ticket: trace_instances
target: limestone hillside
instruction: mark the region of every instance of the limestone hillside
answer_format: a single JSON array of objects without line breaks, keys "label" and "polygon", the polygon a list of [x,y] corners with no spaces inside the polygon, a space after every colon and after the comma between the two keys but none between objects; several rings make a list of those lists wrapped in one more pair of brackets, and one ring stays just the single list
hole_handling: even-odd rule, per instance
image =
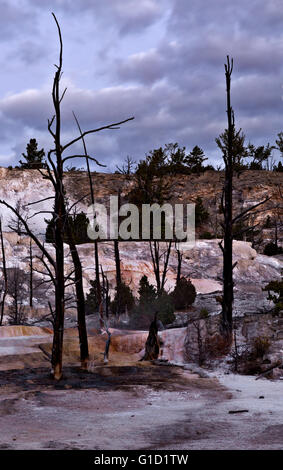
[{"label": "limestone hillside", "polygon": [[[275,236],[275,227],[264,228],[268,216],[278,221],[283,214],[283,201],[281,195],[283,191],[283,173],[263,171],[246,171],[234,177],[234,195],[235,215],[251,205],[255,204],[269,196],[271,200],[257,210],[254,216],[250,216],[249,224],[256,225],[256,249],[262,251],[265,244],[269,241],[273,241]],[[172,198],[172,203],[186,203],[195,202],[198,196],[202,198],[204,207],[209,211],[209,219],[197,229],[197,235],[202,236],[208,231],[214,239],[221,234],[221,215],[219,210],[223,184],[224,172],[208,171],[200,175],[182,175],[170,178]],[[19,201],[23,205],[53,195],[51,183],[45,179],[35,170],[25,170],[0,168],[0,198],[14,205]],[[117,195],[119,189],[122,203],[127,202],[127,195],[133,186],[133,179],[120,174],[98,173],[92,174],[97,202],[108,204],[110,195]],[[65,173],[65,185],[70,203],[74,202],[89,193],[88,177],[86,172],[78,171],[74,171]],[[48,218],[48,214],[41,214],[31,219],[35,230],[45,233],[45,225],[44,218]],[[36,211],[52,211],[52,198],[42,203],[29,207],[29,215]],[[0,212],[3,216],[4,229],[9,230],[7,226],[11,215],[7,209],[0,206]],[[81,210],[86,210],[90,203],[90,199],[88,195],[77,207]],[[279,243],[282,242],[282,224],[277,224]]]}]

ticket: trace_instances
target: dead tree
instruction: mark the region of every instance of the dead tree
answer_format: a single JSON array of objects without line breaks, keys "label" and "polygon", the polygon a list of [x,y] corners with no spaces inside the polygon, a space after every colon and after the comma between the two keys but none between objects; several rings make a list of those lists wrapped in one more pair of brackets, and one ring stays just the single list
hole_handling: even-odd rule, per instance
[{"label": "dead tree", "polygon": [[[68,228],[66,209],[65,192],[63,181],[63,166],[68,160],[76,158],[85,158],[85,155],[70,155],[63,158],[63,153],[71,146],[77,142],[82,140],[87,134],[94,133],[106,129],[112,129],[133,118],[84,132],[64,145],[61,144],[61,112],[60,105],[66,91],[66,88],[61,95],[59,90],[59,86],[62,73],[62,52],[63,46],[60,28],[54,13],[53,16],[57,25],[60,43],[60,47],[59,64],[56,71],[53,84],[53,90],[52,94],[55,113],[52,118],[48,123],[48,128],[54,139],[55,148],[48,153],[48,161],[50,165],[48,169],[48,176],[54,186],[55,191],[54,222],[54,228],[56,255],[56,263],[55,306],[54,337],[52,353],[52,361],[55,377],[60,379],[62,372],[62,360],[63,340],[64,318],[64,252],[63,241],[64,225]],[[81,275],[76,248],[72,246],[72,254],[73,260],[76,259],[75,270],[75,278],[77,289],[77,295],[79,295],[78,303],[82,308],[83,298]],[[86,341],[86,335],[84,325],[83,314],[80,318],[80,333],[82,334],[80,341],[84,338],[84,342]],[[83,361],[88,354],[87,347],[87,343],[84,343]],[[51,157],[53,152],[57,156],[55,165]],[[93,157],[88,156],[87,160],[91,160],[97,162]],[[54,132],[52,127],[55,120],[56,126]],[[50,172],[53,168],[53,174]]]},{"label": "dead tree", "polygon": [[[28,255],[30,272],[29,281],[29,306],[32,307],[33,305],[33,271],[32,248],[32,241],[30,238],[29,249],[29,257]],[[20,236],[24,234],[25,230],[23,224],[20,219],[16,215],[10,219],[8,225],[9,229],[13,232]],[[16,210],[27,222],[28,218],[28,213],[27,206],[24,206],[21,200],[18,200],[16,204]]]},{"label": "dead tree", "polygon": [[108,327],[108,323],[107,320],[104,315],[104,300],[102,300],[99,307],[99,314],[100,324],[101,330],[105,330],[105,331],[107,335],[107,339],[105,344],[104,357],[104,362],[107,363],[108,363],[109,356],[109,352],[111,341],[111,333]]},{"label": "dead tree", "polygon": [[29,251],[29,267],[30,271],[29,282],[29,303],[30,307],[33,307],[33,260],[32,245],[32,241],[30,238]]},{"label": "dead tree", "polygon": [[[86,144],[83,133],[78,120],[74,112],[73,113],[74,117],[82,139],[83,149],[84,147],[84,153],[86,161],[89,184],[90,189],[91,203],[94,209],[95,201],[94,191],[90,168],[89,161]],[[101,299],[101,288],[99,272],[99,262],[98,241],[94,239],[94,249],[95,267],[95,271],[97,290],[97,297],[98,305],[100,305]],[[99,163],[97,160],[96,163],[100,166],[106,166]],[[96,215],[97,214],[94,214],[94,219]]]},{"label": "dead tree", "polygon": [[105,305],[105,310],[106,318],[110,317],[109,316],[109,312],[110,298],[109,292],[110,288],[109,287],[109,283],[108,279],[103,270],[103,269],[101,265],[102,282],[102,286],[103,298]]},{"label": "dead tree", "polygon": [[[158,295],[162,293],[164,290],[168,268],[168,264],[172,245],[172,241],[166,242],[166,249],[161,252],[160,242],[156,241],[150,241],[150,250],[156,282],[157,290]],[[162,264],[162,259],[163,261],[163,267]]]},{"label": "dead tree", "polygon": [[[117,300],[117,310],[116,314],[120,316],[121,310],[121,289],[122,283],[121,268],[121,264],[119,246],[119,242],[116,238],[116,240],[114,240],[114,254],[115,260],[116,276],[116,280]],[[119,219],[120,199],[120,190],[118,190],[118,217]]]},{"label": "dead tree", "polygon": [[0,326],[2,325],[3,321],[4,314],[5,302],[6,297],[8,288],[8,281],[6,263],[6,258],[4,244],[2,226],[2,219],[0,216],[0,234],[1,242],[2,262],[3,279],[2,292],[1,307],[0,322]]},{"label": "dead tree", "polygon": [[281,193],[280,186],[278,186],[278,188],[279,202],[274,203],[271,208],[272,211],[274,215],[273,216],[270,221],[271,228],[275,229],[274,230],[274,234],[272,242],[274,246],[276,253],[279,253],[279,243],[282,226],[283,225],[282,220],[283,211],[281,199],[282,199],[282,195]]},{"label": "dead tree", "polygon": [[[52,99],[55,112],[50,122],[48,120],[48,129],[53,138],[55,148],[48,152],[48,161],[50,166],[48,168],[48,178],[53,184],[55,196],[54,199],[54,228],[55,250],[55,280],[55,308],[54,331],[52,351],[52,366],[54,373],[54,377],[59,380],[62,375],[63,334],[64,330],[65,289],[64,264],[64,245],[63,241],[64,227],[66,219],[65,191],[63,181],[63,155],[64,148],[61,142],[61,102],[64,96],[66,90],[64,90],[62,96],[60,90],[60,82],[62,74],[62,59],[63,45],[60,27],[54,14],[53,15],[58,31],[60,44],[59,63],[56,67],[56,70],[53,82]],[[55,163],[52,158],[52,154],[55,154]],[[52,126],[55,121],[55,130],[53,131]],[[51,167],[53,170],[53,175],[51,172]]]},{"label": "dead tree", "polygon": [[158,324],[157,320],[158,312],[155,312],[154,319],[151,323],[150,325],[149,332],[146,342],[145,347],[145,353],[141,360],[141,361],[150,360],[154,360],[158,359],[158,357],[160,349],[160,341],[158,337]]},{"label": "dead tree", "polygon": [[85,315],[85,299],[83,285],[82,265],[74,239],[73,233],[69,224],[69,216],[66,223],[66,231],[68,239],[68,243],[70,250],[71,255],[74,268],[74,280],[76,295],[76,301],[78,320],[78,327],[80,350],[80,356],[81,366],[86,369],[89,356],[88,342]]},{"label": "dead tree", "polygon": [[8,286],[7,293],[11,296],[12,300],[12,304],[10,307],[8,315],[9,323],[15,325],[20,325],[25,323],[27,319],[24,303],[25,298],[27,293],[25,288],[26,284],[26,274],[17,266],[7,270],[8,280]]},{"label": "dead tree", "polygon": [[120,168],[117,164],[116,167],[117,171],[115,172],[126,176],[128,180],[133,173],[134,171],[134,166],[136,165],[136,161],[134,161],[132,157],[128,156],[127,156],[125,160],[124,160],[125,162]]},{"label": "dead tree", "polygon": [[114,255],[115,259],[116,275],[116,280],[117,300],[117,312],[118,316],[121,312],[121,304],[120,300],[121,296],[121,286],[122,282],[121,273],[121,265],[119,248],[119,244],[118,240],[114,240]]},{"label": "dead tree", "polygon": [[201,366],[203,365],[207,357],[206,358],[207,355],[205,349],[205,343],[201,326],[200,321],[200,320],[197,321],[192,323],[192,326],[195,328],[197,336],[198,354],[198,365]]},{"label": "dead tree", "polygon": [[233,238],[232,215],[232,207],[233,203],[232,199],[233,181],[233,139],[235,126],[234,125],[234,114],[231,105],[230,97],[231,83],[231,76],[233,68],[233,58],[230,66],[229,55],[225,67],[227,103],[228,135],[228,146],[226,155],[223,155],[225,166],[224,199],[224,205],[223,209],[224,217],[224,246],[221,245],[223,253],[223,289],[222,312],[222,324],[223,334],[230,335],[232,331],[232,325],[233,291]]},{"label": "dead tree", "polygon": [[[73,155],[63,156],[64,152],[69,149],[72,145],[82,140],[86,135],[91,134],[107,129],[117,129],[122,124],[133,119],[132,117],[119,122],[110,124],[86,131],[65,144],[62,143],[61,134],[61,103],[65,95],[66,89],[61,93],[60,90],[60,82],[62,74],[62,63],[63,45],[61,32],[59,24],[54,14],[52,13],[54,19],[56,23],[59,37],[60,48],[59,55],[59,63],[56,67],[52,90],[52,98],[54,110],[54,114],[48,122],[48,129],[54,141],[54,148],[47,153],[46,170],[38,169],[42,176],[51,182],[54,190],[54,204],[53,211],[51,212],[54,223],[54,236],[55,256],[53,257],[46,249],[43,244],[21,215],[17,210],[2,199],[0,203],[9,208],[19,219],[23,224],[26,234],[32,238],[48,262],[45,262],[45,267],[49,273],[54,284],[55,292],[55,307],[52,313],[54,316],[53,346],[52,347],[52,374],[55,379],[59,381],[62,376],[62,365],[63,343],[65,300],[64,252],[64,245],[63,241],[65,225],[67,221],[66,202],[66,194],[63,181],[64,175],[64,165],[68,160],[76,158],[85,158],[85,155]],[[97,163],[95,158],[88,156],[89,159]],[[43,200],[35,202],[37,203],[42,202]],[[52,270],[48,264],[51,264]],[[46,211],[38,211],[42,213]]]},{"label": "dead tree", "polygon": [[[21,236],[23,231],[23,225],[21,221],[20,221],[18,217],[11,217],[11,218],[8,223],[8,226],[10,230],[16,233],[17,233],[17,235]],[[28,214],[25,207],[23,205],[21,200],[18,200],[16,203],[16,209],[22,216],[24,218],[27,220]]]},{"label": "dead tree", "polygon": [[225,166],[225,177],[221,205],[224,218],[223,230],[224,234],[223,239],[219,245],[223,254],[223,287],[221,331],[224,336],[232,338],[232,329],[233,307],[234,294],[233,271],[236,265],[233,261],[233,225],[238,222],[249,212],[255,208],[266,202],[270,199],[269,197],[257,204],[244,210],[233,218],[233,176],[239,154],[236,150],[237,140],[241,141],[240,131],[236,132],[235,128],[234,113],[231,104],[231,77],[233,69],[233,58],[230,64],[229,56],[227,56],[227,64],[225,64],[226,89],[227,107],[227,118],[228,122],[227,135],[227,143],[224,138],[216,139],[217,144],[223,150],[223,158]]},{"label": "dead tree", "polygon": [[[101,301],[99,307],[99,315],[100,327],[102,331],[104,329],[107,335],[107,340],[105,345],[104,356],[104,362],[107,363],[109,358],[109,352],[111,341],[111,333],[108,327],[108,320],[107,322],[108,317],[109,301],[110,300],[109,295],[109,283],[107,277],[104,272],[102,266],[101,267],[101,271],[103,283],[102,286],[102,296]],[[106,317],[105,319],[104,312],[104,306],[105,308],[106,313]]]},{"label": "dead tree", "polygon": [[176,249],[178,263],[177,264],[177,270],[176,285],[178,285],[180,281],[181,277],[181,272],[182,264],[183,254],[181,250],[180,251],[179,243],[175,242],[175,251]]}]

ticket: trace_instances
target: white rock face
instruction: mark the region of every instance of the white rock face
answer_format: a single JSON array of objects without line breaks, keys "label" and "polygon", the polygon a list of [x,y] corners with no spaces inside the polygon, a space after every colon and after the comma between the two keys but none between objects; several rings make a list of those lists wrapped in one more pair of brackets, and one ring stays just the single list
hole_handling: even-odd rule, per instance
[{"label": "white rock face", "polygon": [[[10,177],[10,171],[6,168],[0,168],[0,178],[1,182],[0,189],[0,199],[14,207],[16,207],[18,201],[22,205],[47,198],[53,196],[52,184],[47,180],[42,178],[39,172],[31,170],[29,171],[18,171],[17,177]],[[50,214],[46,213],[46,214],[41,213],[33,218],[30,222],[31,227],[39,234],[44,234],[46,225],[43,218],[50,218]],[[30,206],[28,210],[28,214],[31,215],[38,211],[51,211],[53,206],[53,200],[49,199],[33,206]],[[8,230],[9,221],[14,217],[11,211],[3,205],[0,205],[0,214],[3,220],[3,226],[4,230]]]},{"label": "white rock face", "polygon": [[[160,349],[160,353],[159,358],[180,363],[184,363],[184,345],[187,335],[187,328],[175,328],[157,332],[162,343]],[[144,354],[144,346],[148,335],[148,331],[137,331],[119,330],[111,328],[110,330],[113,335],[112,338],[112,345],[116,352],[138,353],[140,358],[142,358]]]},{"label": "white rock face", "polygon": [[[271,280],[280,278],[280,273],[283,266],[282,260],[261,255],[257,255],[256,251],[246,242],[234,241],[234,260],[238,263],[234,271],[236,298],[238,294],[241,310],[248,302],[252,307],[254,297],[259,303],[267,295],[262,293],[261,287]],[[183,255],[182,274],[190,277],[200,297],[211,293],[211,302],[215,302],[213,294],[222,290],[221,278],[222,272],[222,255],[218,244],[219,240],[197,240],[194,248],[182,245]],[[150,283],[155,284],[155,279],[153,271],[148,242],[119,242],[122,276],[124,280],[133,290],[137,294],[139,280],[144,274],[148,276]],[[4,233],[4,242],[8,268],[17,266],[28,274],[29,270],[28,260],[29,238],[10,233]],[[109,280],[113,295],[115,291],[115,273],[114,248],[112,242],[104,242],[99,244],[100,263]],[[90,286],[89,281],[95,278],[95,267],[92,243],[78,246],[84,272],[84,285],[86,292]],[[169,291],[173,289],[175,285],[177,262],[177,257],[174,247],[172,249],[165,288]],[[47,299],[52,298],[52,289],[48,290],[46,284],[37,295],[37,306],[47,305]],[[65,246],[65,260],[66,272],[71,272],[72,266],[68,247]],[[38,248],[33,244],[34,266],[37,270],[42,270],[42,266],[35,256],[40,254]],[[47,249],[54,254],[54,249],[52,245],[46,244]]]},{"label": "white rock face", "polygon": [[187,333],[187,328],[176,328],[178,329],[173,329],[165,330],[158,333],[163,343],[161,350],[160,358],[165,359],[169,361],[180,363],[185,363],[184,352],[184,345]]}]

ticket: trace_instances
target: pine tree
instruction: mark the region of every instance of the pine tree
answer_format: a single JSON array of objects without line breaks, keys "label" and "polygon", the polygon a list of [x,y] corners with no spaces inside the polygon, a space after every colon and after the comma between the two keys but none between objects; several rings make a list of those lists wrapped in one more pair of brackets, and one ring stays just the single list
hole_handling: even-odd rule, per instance
[{"label": "pine tree", "polygon": [[273,171],[282,172],[283,172],[283,166],[281,162],[282,161],[279,161],[277,167],[276,165],[274,166]]},{"label": "pine tree", "polygon": [[197,227],[207,220],[209,218],[209,214],[208,212],[205,208],[203,204],[202,198],[198,196],[195,203],[195,223]]},{"label": "pine tree", "polygon": [[[68,228],[71,232],[72,241],[76,245],[82,244],[90,242],[87,233],[87,229],[89,224],[89,220],[84,212],[80,212],[80,213],[72,215],[73,216],[68,216]],[[45,237],[47,243],[54,243],[55,239],[54,238],[54,220],[53,219],[49,220],[46,220],[47,224],[46,232]],[[63,239],[65,243],[69,243],[69,238],[66,229],[64,229]]]},{"label": "pine tree", "polygon": [[127,285],[123,282],[121,282],[119,287],[119,291],[116,286],[116,292],[113,301],[112,301],[110,306],[111,310],[114,315],[123,313],[131,311],[134,306],[135,302],[135,299],[129,286]]},{"label": "pine tree", "polygon": [[199,173],[204,170],[204,166],[203,165],[204,161],[207,160],[203,151],[200,147],[196,146],[195,146],[190,153],[186,158],[186,164],[189,170],[194,173]]},{"label": "pine tree", "polygon": [[138,301],[134,307],[131,317],[131,325],[135,327],[143,329],[149,327],[149,326],[155,316],[156,321],[160,320],[163,325],[169,324],[175,321],[174,308],[174,304],[172,296],[163,290],[162,292],[158,293],[156,288],[150,284],[146,275],[145,275],[140,279],[138,291],[139,297]]},{"label": "pine tree", "polygon": [[170,143],[165,145],[165,151],[167,156],[168,164],[168,173],[173,175],[178,174],[188,174],[189,170],[186,164],[187,158],[186,151],[185,147],[179,147],[178,143]]},{"label": "pine tree", "polygon": [[139,300],[140,304],[149,304],[153,302],[156,298],[157,297],[157,293],[155,287],[149,283],[148,278],[145,274],[141,279],[140,279],[138,292],[139,296]]},{"label": "pine tree", "polygon": [[185,277],[181,277],[179,281],[180,282],[177,282],[174,290],[171,294],[173,299],[175,308],[178,310],[184,309],[193,304],[195,300],[196,296],[196,290],[190,279],[186,279]]},{"label": "pine tree", "polygon": [[89,314],[97,312],[99,308],[99,304],[100,304],[98,291],[96,279],[92,280],[90,280],[90,283],[91,287],[89,291],[86,296],[86,313]]},{"label": "pine tree", "polygon": [[263,168],[263,164],[265,161],[268,169],[268,161],[271,156],[272,152],[276,147],[272,146],[271,147],[269,143],[265,146],[264,145],[257,147],[251,144],[248,145],[248,156],[253,158],[249,166],[249,169],[254,170],[262,170]]},{"label": "pine tree", "polygon": [[[244,159],[249,156],[247,148],[245,145],[245,136],[242,131],[242,129],[236,130],[234,125],[230,131],[227,129],[215,139],[217,145],[222,152],[226,159],[230,151],[232,158],[231,162],[235,171],[238,171],[245,168]],[[230,138],[231,142],[228,142]]]},{"label": "pine tree", "polygon": [[[160,147],[159,149],[151,151],[146,157],[146,159],[139,162],[135,173],[133,177],[134,185],[133,187],[127,196],[130,203],[134,204],[139,208],[140,220],[140,230],[142,226],[142,204],[152,204],[156,203],[162,205],[171,199],[172,193],[171,183],[168,179],[166,172],[167,172],[166,155]],[[164,213],[161,219],[161,238],[164,238]],[[150,228],[152,237],[153,225],[151,221]]]},{"label": "pine tree", "polygon": [[43,161],[43,159],[45,155],[44,149],[38,150],[38,144],[36,140],[37,139],[30,139],[30,141],[27,145],[26,150],[26,154],[22,153],[22,156],[25,158],[26,162],[22,162],[20,159],[21,168],[24,169],[36,169],[40,168],[41,169],[45,167],[45,165]]}]

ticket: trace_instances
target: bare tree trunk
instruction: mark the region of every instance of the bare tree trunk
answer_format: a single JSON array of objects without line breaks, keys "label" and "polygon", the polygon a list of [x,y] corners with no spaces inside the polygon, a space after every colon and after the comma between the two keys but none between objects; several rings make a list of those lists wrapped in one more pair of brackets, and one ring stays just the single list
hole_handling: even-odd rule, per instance
[{"label": "bare tree trunk", "polygon": [[233,235],[232,212],[233,201],[232,197],[233,183],[233,146],[234,124],[234,116],[230,100],[231,80],[231,76],[233,68],[233,59],[230,67],[229,55],[225,67],[227,103],[228,133],[228,144],[227,155],[225,159],[225,172],[224,195],[224,245],[222,250],[223,252],[223,290],[222,313],[222,331],[225,336],[230,336],[232,332],[233,298],[234,300],[233,285]]},{"label": "bare tree trunk", "polygon": [[275,244],[276,250],[278,253],[278,226],[276,218],[275,220]]},{"label": "bare tree trunk", "polygon": [[154,251],[153,249],[155,264],[154,271],[155,275],[157,288],[157,292],[159,293],[161,292],[161,288],[160,269],[160,263],[159,246],[159,242],[154,241]]},{"label": "bare tree trunk", "polygon": [[105,344],[104,357],[104,362],[107,363],[108,363],[109,357],[109,350],[111,342],[111,334],[109,330],[107,320],[104,318],[103,301],[100,304],[99,308],[100,322],[101,328],[104,329],[107,334],[108,337],[107,340]]},{"label": "bare tree trunk", "polygon": [[148,335],[145,346],[145,353],[141,361],[148,360],[153,360],[157,359],[159,354],[160,348],[160,342],[158,337],[158,333],[157,318],[158,312],[156,312],[153,320],[150,326]]},{"label": "bare tree trunk", "polygon": [[2,226],[2,220],[0,216],[0,227],[1,247],[2,254],[3,276],[4,283],[3,288],[3,294],[1,304],[1,309],[0,326],[1,326],[3,322],[5,303],[5,299],[7,294],[8,286],[7,272],[6,265],[6,260],[4,244]]},{"label": "bare tree trunk", "polygon": [[161,283],[161,292],[163,292],[165,285],[167,272],[168,270],[168,264],[171,251],[172,241],[170,240],[167,246],[166,250],[163,255],[164,257],[164,263],[162,276]]},{"label": "bare tree trunk", "polygon": [[[76,246],[73,241],[69,239],[69,245],[71,253],[74,269],[75,282],[76,296],[77,309],[78,319],[78,326],[80,349],[80,354],[81,366],[86,369],[89,357],[88,341],[86,325],[85,316],[85,299],[83,285],[82,271],[82,267],[81,263]],[[72,237],[69,229],[68,231],[68,236]]]},{"label": "bare tree trunk", "polygon": [[179,244],[175,243],[175,247],[177,254],[178,263],[177,266],[177,270],[176,284],[177,286],[180,281],[181,277],[182,260],[183,256],[182,251],[178,249],[178,245]]},{"label": "bare tree trunk", "polygon": [[121,266],[120,257],[119,246],[119,242],[116,240],[114,240],[114,248],[115,260],[116,272],[116,276],[117,290],[119,286],[120,287],[122,281],[121,274]]},{"label": "bare tree trunk", "polygon": [[[107,320],[108,316],[108,312],[109,290],[109,285],[108,280],[105,274],[104,274],[102,266],[101,265],[101,269],[103,284],[103,299],[100,304],[99,307],[100,325],[101,329],[104,329],[107,334],[108,337],[105,345],[104,356],[104,363],[108,363],[109,356],[109,352],[111,341],[111,334],[109,329]],[[106,307],[106,318],[105,320],[104,313],[104,303]]]},{"label": "bare tree trunk", "polygon": [[54,226],[55,238],[56,260],[55,306],[56,313],[54,325],[54,332],[52,352],[52,363],[54,378],[60,381],[62,374],[63,340],[64,326],[65,296],[64,261],[64,247],[63,240],[64,226],[66,222],[65,193],[63,182],[63,164],[61,138],[61,113],[60,104],[62,99],[59,88],[62,71],[62,52],[63,46],[60,28],[55,15],[53,15],[58,29],[60,44],[59,64],[55,73],[53,85],[52,96],[55,112],[56,124],[55,133],[53,133],[55,148],[56,162],[55,175],[55,204],[54,208],[55,218]]},{"label": "bare tree trunk", "polygon": [[96,239],[94,242],[94,247],[95,265],[96,280],[97,292],[97,298],[99,304],[101,301],[101,288],[99,272],[99,260],[98,243]]},{"label": "bare tree trunk", "polygon": [[[48,120],[48,129],[54,141],[55,147],[48,152],[45,170],[38,169],[41,175],[51,181],[54,189],[54,207],[53,211],[55,258],[45,249],[44,245],[31,229],[28,225],[26,220],[22,217],[19,211],[2,199],[0,201],[1,204],[9,208],[18,218],[23,225],[27,234],[32,238],[41,251],[42,255],[41,259],[55,287],[55,311],[51,310],[54,315],[54,319],[53,326],[54,330],[51,361],[53,377],[58,381],[62,376],[62,366],[63,344],[65,299],[64,253],[64,246],[63,239],[65,226],[67,217],[65,200],[66,196],[63,181],[64,174],[63,169],[64,163],[68,160],[75,158],[85,158],[85,155],[70,155],[63,158],[63,152],[77,142],[82,141],[85,135],[92,134],[107,129],[115,129],[120,125],[135,118],[132,117],[122,121],[102,126],[98,128],[85,131],[75,138],[63,145],[61,141],[61,115],[60,106],[66,91],[66,87],[61,95],[59,86],[62,73],[62,60],[63,46],[61,32],[59,24],[54,14],[52,14],[57,26],[60,44],[59,65],[56,65],[56,72],[53,80],[52,97],[54,109],[54,114],[51,120]],[[32,205],[51,198],[48,197],[40,201],[33,202]],[[52,268],[43,260],[45,256]],[[95,158],[88,156],[88,158],[98,163]],[[52,129],[55,123],[55,130]],[[42,213],[46,211],[38,211]]]},{"label": "bare tree trunk", "polygon": [[33,307],[33,265],[32,246],[32,241],[30,238],[29,253],[29,266],[30,270],[29,287],[29,303],[30,307]]},{"label": "bare tree trunk", "polygon": [[55,213],[57,217],[55,224],[55,236],[56,258],[56,272],[55,295],[55,312],[56,312],[54,324],[54,331],[52,353],[52,365],[54,377],[56,380],[60,380],[62,375],[63,338],[64,328],[65,297],[64,258],[63,231],[63,216],[65,219],[65,207],[63,194],[62,192],[63,188],[63,184],[62,184],[60,193],[55,197]]},{"label": "bare tree trunk", "polygon": [[14,293],[13,297],[14,311],[14,321],[17,326],[19,324],[18,311],[18,288],[17,275],[16,273],[16,277],[14,285]]},{"label": "bare tree trunk", "polygon": [[121,283],[122,285],[121,270],[120,255],[119,248],[119,244],[118,240],[114,240],[114,254],[115,258],[116,274],[116,279],[117,299],[117,315],[120,315],[121,311]]},{"label": "bare tree trunk", "polygon": [[[160,253],[160,245],[158,241],[153,241],[153,248],[152,243],[150,240],[150,250],[156,282],[158,296],[162,293],[164,289],[166,280],[166,276],[168,269],[168,264],[171,251],[172,241],[169,242],[166,246],[166,250],[162,253]],[[160,259],[164,259],[162,275],[161,274]]]},{"label": "bare tree trunk", "polygon": [[[85,155],[86,159],[87,169],[88,176],[90,189],[91,201],[92,206],[94,206],[95,202],[93,183],[92,181],[88,155],[85,140],[79,122],[75,114],[73,113],[81,136]],[[99,261],[98,244],[97,240],[94,240],[94,248],[95,268],[97,296],[98,305],[100,305],[101,301],[101,288],[99,272]]]},{"label": "bare tree trunk", "polygon": [[[121,286],[122,282],[121,271],[121,265],[119,247],[119,242],[118,240],[114,240],[114,253],[115,259],[116,275],[116,279],[117,299],[117,314],[120,315],[121,311]],[[120,196],[120,189],[118,189],[118,220],[119,218],[119,212],[121,203]]]},{"label": "bare tree trunk", "polygon": [[231,100],[230,96],[231,88],[231,78],[233,67],[233,58],[230,65],[229,55],[227,58],[227,64],[225,64],[226,89],[227,101],[228,135],[227,149],[223,154],[223,158],[225,165],[225,178],[222,198],[221,201],[222,210],[224,215],[224,238],[223,236],[224,245],[219,244],[223,254],[223,286],[222,313],[221,332],[227,339],[232,340],[233,305],[234,295],[233,270],[237,263],[233,263],[233,225],[238,221],[244,218],[252,210],[268,201],[271,197],[266,197],[266,199],[244,210],[239,214],[233,218],[233,178],[235,162],[235,155],[233,155],[233,147],[235,135],[235,131],[234,114],[231,105]]},{"label": "bare tree trunk", "polygon": [[101,267],[102,280],[103,284],[102,283],[103,291],[103,295],[105,303],[105,310],[106,318],[110,317],[109,316],[109,305],[110,301],[109,290],[109,283],[108,279],[103,270],[102,265]]}]

